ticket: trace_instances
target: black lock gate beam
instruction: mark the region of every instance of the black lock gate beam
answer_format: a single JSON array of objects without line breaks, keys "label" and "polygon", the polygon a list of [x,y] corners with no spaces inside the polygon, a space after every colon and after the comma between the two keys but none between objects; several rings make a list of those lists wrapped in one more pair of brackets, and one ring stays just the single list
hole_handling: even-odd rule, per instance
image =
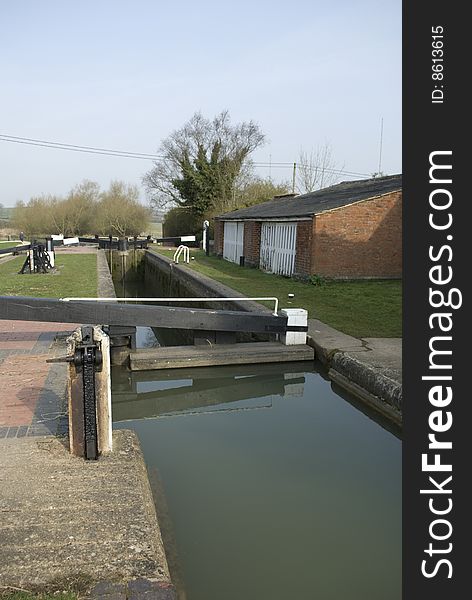
[{"label": "black lock gate beam", "polygon": [[0,319],[34,321],[81,323],[104,325],[148,326],[162,328],[265,333],[284,333],[289,329],[293,331],[293,327],[287,328],[287,316],[241,311],[184,308],[153,305],[121,304],[116,302],[64,301],[59,299],[37,298],[14,296],[0,296]]}]

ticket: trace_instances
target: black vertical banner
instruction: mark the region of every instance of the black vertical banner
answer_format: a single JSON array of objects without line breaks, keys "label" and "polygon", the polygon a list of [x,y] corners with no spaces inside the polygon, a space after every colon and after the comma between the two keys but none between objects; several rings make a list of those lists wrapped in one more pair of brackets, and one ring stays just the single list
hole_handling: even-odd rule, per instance
[{"label": "black vertical banner", "polygon": [[403,21],[404,257],[403,407],[404,431],[403,458],[403,562],[404,570],[403,599],[408,600],[462,599],[471,595],[468,584],[472,576],[470,537],[470,518],[471,498],[467,489],[472,484],[471,453],[471,398],[472,352],[466,345],[472,338],[469,298],[465,287],[472,275],[471,256],[472,232],[469,207],[472,203],[472,192],[465,187],[465,178],[472,170],[466,163],[470,154],[464,142],[470,125],[470,116],[465,112],[466,88],[469,78],[470,37],[468,21],[460,3],[433,0],[428,2],[403,2]]}]

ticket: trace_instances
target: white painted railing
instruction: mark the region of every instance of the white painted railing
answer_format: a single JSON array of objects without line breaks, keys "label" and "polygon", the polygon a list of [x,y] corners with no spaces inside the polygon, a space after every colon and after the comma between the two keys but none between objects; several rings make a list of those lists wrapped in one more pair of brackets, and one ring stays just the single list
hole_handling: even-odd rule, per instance
[{"label": "white painted railing", "polygon": [[183,258],[184,262],[189,263],[190,261],[190,252],[189,247],[182,244],[177,248],[177,249],[174,254],[173,259],[176,264],[178,264],[180,256],[183,252]]},{"label": "white painted railing", "polygon": [[155,297],[147,298],[122,298],[105,298],[83,297],[65,297],[59,299],[64,302],[73,301],[121,302],[217,302],[240,301],[274,301],[274,308],[273,312],[274,316],[278,316],[278,309],[279,301],[277,297],[221,297],[215,298],[211,297],[191,298],[173,298],[163,297],[159,298]]}]

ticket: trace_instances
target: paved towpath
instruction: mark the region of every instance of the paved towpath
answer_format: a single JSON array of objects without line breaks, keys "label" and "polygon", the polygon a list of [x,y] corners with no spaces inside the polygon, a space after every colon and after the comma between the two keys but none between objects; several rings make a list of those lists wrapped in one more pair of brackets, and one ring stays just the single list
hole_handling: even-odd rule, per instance
[{"label": "paved towpath", "polygon": [[75,329],[76,325],[70,324],[0,320],[0,438],[22,437],[32,435],[59,435],[67,433],[66,398],[66,365],[46,363],[47,359],[65,353],[58,341]]},{"label": "paved towpath", "polygon": [[70,454],[60,439],[51,436],[0,440],[0,537],[2,544],[0,555],[0,590],[9,588],[50,591],[79,588],[81,598],[117,600],[137,600],[148,598],[159,600],[175,600],[145,464],[136,434],[130,431],[122,430],[113,434],[114,452],[95,461],[85,461]]},{"label": "paved towpath", "polygon": [[401,422],[402,398],[402,338],[364,338],[360,339],[350,336],[331,327],[316,319],[308,319],[308,343],[315,348],[315,355],[329,367],[330,377],[339,384],[379,409],[399,423]]},{"label": "paved towpath", "polygon": [[339,331],[316,319],[310,319],[308,323],[309,327],[308,333],[314,346],[318,349],[319,358],[325,359],[334,352],[339,351],[355,356],[358,360],[376,369],[401,385],[402,381],[402,338],[356,338]]},{"label": "paved towpath", "polygon": [[[58,323],[5,320],[0,320],[0,438],[17,438],[34,435],[62,435],[67,433],[66,396],[66,364],[47,364],[46,359],[65,354],[64,339],[79,325],[68,323]],[[99,295],[112,295],[113,288],[103,251],[98,253],[97,262]],[[97,253],[97,248],[93,246],[56,247],[56,252],[71,254]]]}]

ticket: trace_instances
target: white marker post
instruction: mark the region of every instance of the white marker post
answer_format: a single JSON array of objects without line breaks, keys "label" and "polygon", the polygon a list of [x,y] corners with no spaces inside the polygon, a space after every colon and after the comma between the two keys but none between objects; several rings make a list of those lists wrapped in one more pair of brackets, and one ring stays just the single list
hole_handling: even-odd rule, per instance
[{"label": "white marker post", "polygon": [[209,225],[209,221],[205,220],[203,223],[203,249],[208,256],[209,250],[208,238],[207,233]]}]

